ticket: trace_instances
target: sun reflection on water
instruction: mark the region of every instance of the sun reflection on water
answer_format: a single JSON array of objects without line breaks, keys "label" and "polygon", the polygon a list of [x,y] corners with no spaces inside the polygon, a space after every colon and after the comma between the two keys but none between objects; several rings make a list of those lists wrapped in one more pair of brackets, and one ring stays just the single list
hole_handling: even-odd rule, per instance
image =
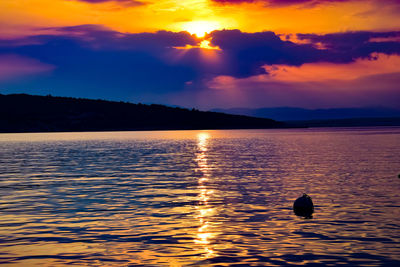
[{"label": "sun reflection on water", "polygon": [[204,132],[197,135],[198,143],[197,141],[198,152],[196,156],[196,160],[199,168],[195,170],[200,172],[201,176],[198,180],[198,205],[196,206],[197,212],[196,218],[198,219],[200,225],[197,231],[196,239],[193,241],[197,244],[202,246],[203,254],[205,258],[216,256],[215,250],[213,248],[212,241],[216,235],[211,228],[211,221],[212,217],[216,212],[215,208],[209,204],[209,200],[212,196],[214,194],[214,190],[210,189],[207,184],[211,176],[210,169],[207,161],[208,143],[210,136],[209,134]]}]

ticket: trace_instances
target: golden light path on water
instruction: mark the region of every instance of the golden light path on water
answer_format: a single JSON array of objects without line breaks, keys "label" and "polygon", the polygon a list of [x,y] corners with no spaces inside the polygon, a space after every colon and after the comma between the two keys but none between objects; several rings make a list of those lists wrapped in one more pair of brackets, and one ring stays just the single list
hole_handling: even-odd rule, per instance
[{"label": "golden light path on water", "polygon": [[211,230],[211,223],[212,217],[217,210],[209,205],[208,201],[214,192],[212,189],[208,188],[207,183],[211,176],[209,167],[207,161],[207,148],[208,140],[211,136],[207,133],[199,133],[197,136],[198,140],[197,144],[198,148],[198,152],[196,156],[196,161],[198,164],[198,169],[195,170],[203,175],[198,179],[198,188],[199,192],[198,196],[199,204],[195,207],[198,211],[197,216],[198,221],[199,219],[200,226],[198,230],[197,236],[194,242],[203,246],[204,252],[204,257],[208,258],[216,256],[211,244],[211,240],[216,237],[216,233]]}]

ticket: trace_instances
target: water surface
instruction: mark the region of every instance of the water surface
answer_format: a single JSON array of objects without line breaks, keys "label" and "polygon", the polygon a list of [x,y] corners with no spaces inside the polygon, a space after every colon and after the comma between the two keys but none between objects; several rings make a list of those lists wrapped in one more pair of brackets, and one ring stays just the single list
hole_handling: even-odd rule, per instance
[{"label": "water surface", "polygon": [[[10,266],[60,266],[64,265],[93,266],[250,266],[332,265],[365,266],[400,265],[400,179],[396,177],[400,171],[400,128],[341,128],[324,129],[137,132],[0,134],[0,262]],[[313,198],[316,210],[312,219],[305,219],[294,215],[291,204],[305,191]]]}]

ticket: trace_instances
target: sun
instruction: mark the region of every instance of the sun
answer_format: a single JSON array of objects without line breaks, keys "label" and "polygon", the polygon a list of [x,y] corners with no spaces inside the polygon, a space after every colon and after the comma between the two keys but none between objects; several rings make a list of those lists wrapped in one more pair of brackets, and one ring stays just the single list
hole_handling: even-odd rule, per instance
[{"label": "sun", "polygon": [[197,37],[201,38],[205,36],[208,33],[221,28],[221,26],[218,22],[214,21],[191,21],[183,24],[183,29],[191,34],[195,34]]}]

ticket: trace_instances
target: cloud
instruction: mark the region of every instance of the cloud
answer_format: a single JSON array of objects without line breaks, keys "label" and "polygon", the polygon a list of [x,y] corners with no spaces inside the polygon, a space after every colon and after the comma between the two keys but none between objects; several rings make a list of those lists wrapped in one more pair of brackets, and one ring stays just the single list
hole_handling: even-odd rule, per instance
[{"label": "cloud", "polygon": [[[303,40],[307,40],[308,43],[298,43],[281,40],[279,36],[272,32],[245,33],[238,30],[225,30],[221,31],[215,31],[210,34],[212,40],[211,44],[220,47],[225,57],[229,62],[229,69],[226,69],[222,74],[237,77],[247,77],[260,74],[267,73],[263,66],[265,65],[284,64],[290,66],[299,66],[306,63],[326,62],[340,64],[353,62],[359,58],[368,58],[373,59],[372,55],[375,53],[392,54],[400,54],[400,42],[379,40],[379,42],[371,41],[375,38],[391,38],[400,34],[397,32],[383,32],[379,33],[369,32],[353,32],[322,35],[308,34],[298,34],[298,39]],[[322,43],[324,48],[320,49]]]},{"label": "cloud", "polygon": [[336,33],[317,35],[319,34],[297,34],[297,38],[300,40],[306,40],[313,44],[318,43],[322,44],[325,48],[339,50],[348,49],[354,46],[358,48],[368,44],[375,43],[376,38],[381,40],[378,42],[383,42],[392,43],[391,41],[396,39],[400,37],[400,31],[379,32],[359,31],[357,32],[350,32]]},{"label": "cloud", "polygon": [[[43,28],[42,30],[50,31],[54,34],[32,36],[21,39],[16,39],[8,41],[8,45],[27,42],[38,43],[46,43],[54,41],[58,39],[63,39],[73,41],[83,46],[95,49],[129,50],[144,50],[151,51],[189,45],[197,45],[199,41],[187,32],[178,32],[160,31],[153,33],[123,33],[115,31],[100,25],[86,24],[88,25],[83,25],[64,27]],[[7,45],[7,41],[2,41],[0,45]]]},{"label": "cloud", "polygon": [[212,0],[212,1],[217,3],[226,5],[231,4],[253,3],[258,2],[264,3],[270,6],[280,6],[297,5],[301,4],[302,5],[313,6],[321,4],[344,2],[355,1],[353,0]]},{"label": "cloud", "polygon": [[[84,2],[92,4],[96,4],[113,2],[124,6],[130,6],[128,7],[135,6],[139,6],[144,5],[144,3],[140,1],[130,0],[74,0],[76,1]],[[72,1],[74,1],[73,0],[69,0]]]},{"label": "cloud", "polygon": [[322,53],[311,45],[307,44],[298,44],[288,41],[282,41],[275,33],[271,32],[245,33],[238,30],[225,30],[221,31],[214,31],[209,35],[212,39],[211,44],[220,47],[223,52],[225,58],[227,58],[229,69],[224,73],[238,77],[243,77],[266,73],[262,66],[266,64],[277,64],[300,65],[307,62],[317,61],[321,59]]},{"label": "cloud", "polygon": [[47,73],[53,70],[54,66],[40,62],[40,61],[30,58],[12,54],[4,54],[0,56],[0,81],[10,81],[14,79],[29,76]]},{"label": "cloud", "polygon": [[323,51],[329,51],[336,56],[337,60],[342,60],[344,63],[353,61],[359,58],[366,58],[375,59],[370,56],[374,53],[383,53],[389,55],[400,55],[400,44],[399,39],[400,35],[400,31],[392,31],[390,32],[351,32],[327,34],[323,35],[311,34],[297,34],[297,38],[323,48]]},{"label": "cloud", "polygon": [[216,4],[225,5],[238,5],[248,3],[260,3],[268,7],[277,8],[291,6],[299,6],[302,8],[313,8],[318,6],[327,5],[337,4],[351,2],[357,2],[361,3],[366,2],[373,5],[373,9],[367,12],[362,12],[358,15],[367,15],[377,11],[379,9],[387,9],[396,14],[400,12],[400,1],[396,0],[387,0],[383,1],[379,0],[371,0],[367,1],[361,0],[210,0]]},{"label": "cloud", "polygon": [[62,49],[66,44],[93,52],[110,51],[119,51],[123,53],[140,52],[160,60],[167,64],[180,65],[197,71],[200,77],[227,75],[240,78],[268,73],[264,65],[275,65],[300,66],[307,63],[318,63],[322,62],[338,64],[351,63],[360,58],[372,59],[375,52],[389,55],[400,54],[400,43],[396,38],[400,36],[400,32],[349,32],[320,35],[314,34],[297,34],[297,38],[301,43],[284,40],[273,32],[264,32],[248,33],[237,30],[217,30],[205,37],[211,39],[211,45],[221,48],[207,54],[213,54],[213,62],[210,57],[206,58],[205,52],[198,48],[189,50],[178,51],[177,47],[198,47],[200,40],[186,32],[175,32],[161,31],[153,33],[122,33],[97,25],[80,25],[67,27],[49,28],[44,29],[55,34],[41,35],[15,40],[0,42],[0,47],[9,47],[8,53],[15,53],[11,48],[19,44],[33,44],[20,47],[38,47],[42,44],[50,47],[51,50]]},{"label": "cloud", "polygon": [[365,76],[371,76],[396,72],[400,70],[400,56],[390,56],[378,53],[373,55],[374,60],[366,59],[359,59],[354,62],[346,64],[320,63],[307,63],[299,67],[297,66],[278,65],[264,66],[269,74],[264,76],[265,80],[272,81],[270,80],[285,82],[302,82],[309,81],[313,82],[320,81],[348,81],[358,79]]}]

